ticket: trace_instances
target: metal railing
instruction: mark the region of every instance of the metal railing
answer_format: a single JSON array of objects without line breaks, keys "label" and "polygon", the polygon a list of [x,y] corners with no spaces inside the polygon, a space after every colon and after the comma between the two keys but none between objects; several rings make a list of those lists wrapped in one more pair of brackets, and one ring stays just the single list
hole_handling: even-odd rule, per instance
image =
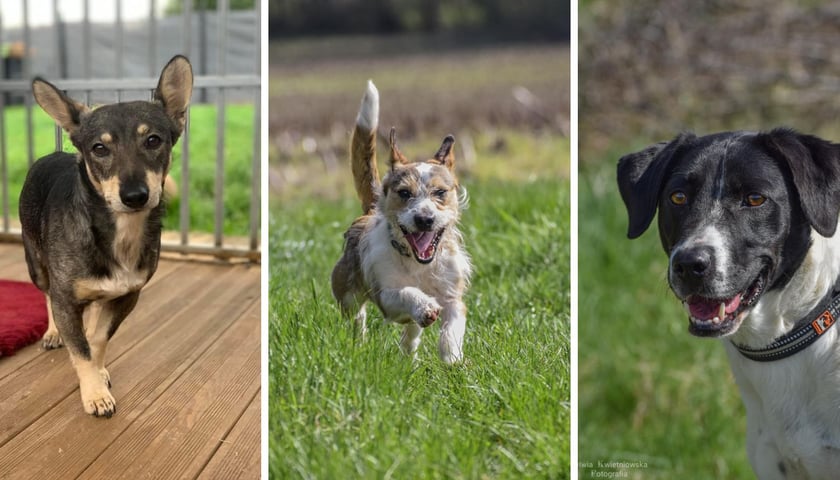
[{"label": "metal railing", "polygon": [[[120,0],[116,0],[116,18],[113,25],[114,78],[93,78],[100,74],[92,69],[93,59],[102,57],[101,51],[94,56],[91,36],[92,28],[89,13],[90,0],[84,0],[83,17],[81,21],[81,66],[83,78],[45,78],[76,98],[91,104],[91,98],[107,94],[114,101],[121,101],[131,97],[148,99],[157,84],[157,76],[168,58],[177,53],[183,53],[191,59],[195,71],[198,57],[199,68],[194,79],[192,105],[213,95],[216,109],[215,139],[214,231],[210,242],[199,243],[190,229],[190,119],[187,115],[187,127],[181,140],[180,181],[179,241],[163,241],[162,250],[191,254],[206,254],[221,258],[242,257],[258,262],[260,258],[260,160],[261,156],[260,123],[261,86],[260,81],[260,0],[255,0],[254,15],[256,21],[253,30],[241,29],[236,39],[239,49],[253,55],[248,73],[242,73],[242,54],[231,55],[228,34],[229,0],[218,0],[215,12],[216,34],[213,39],[208,37],[206,12],[193,12],[192,0],[184,0],[182,19],[176,34],[180,36],[180,46],[170,45],[164,52],[160,45],[160,22],[156,16],[156,0],[150,0],[146,40],[147,55],[144,61],[131,63],[136,72],[138,63],[146,63],[148,67],[141,76],[126,76],[124,65],[125,33]],[[248,230],[226,238],[224,231],[225,207],[224,203],[225,175],[226,109],[230,91],[240,104],[243,100],[253,104],[253,150],[251,162],[250,208],[248,214]],[[4,62],[0,60],[0,178],[2,217],[0,240],[20,241],[20,230],[12,226],[9,196],[20,192],[10,192],[7,127],[5,121],[7,95],[22,95],[25,118],[27,161],[30,166],[35,160],[33,113],[33,99],[29,89],[32,76],[32,59],[29,53],[32,38],[28,0],[21,0],[23,11],[21,39],[26,49],[20,79],[5,79]],[[69,51],[56,40],[55,57],[63,70],[68,70],[68,63],[78,70],[79,65],[61,57]],[[59,18],[57,4],[54,0],[53,23],[57,40],[67,35]],[[228,56],[234,56],[239,64],[237,74],[228,74]],[[216,59],[215,71],[210,73],[207,51],[215,47]],[[62,150],[63,137],[62,130],[55,126],[55,150]],[[3,16],[0,11],[0,47],[4,40]],[[194,21],[199,23],[199,40],[195,41]]]}]

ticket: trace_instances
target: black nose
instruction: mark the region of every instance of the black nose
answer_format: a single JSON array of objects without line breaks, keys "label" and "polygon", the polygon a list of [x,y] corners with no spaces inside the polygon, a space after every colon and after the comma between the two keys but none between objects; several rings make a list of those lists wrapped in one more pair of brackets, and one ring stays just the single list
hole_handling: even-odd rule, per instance
[{"label": "black nose", "polygon": [[149,192],[148,187],[144,184],[138,184],[136,185],[127,187],[123,185],[120,189],[120,198],[123,204],[131,208],[141,208],[145,206],[149,197]]},{"label": "black nose", "polygon": [[414,221],[417,228],[422,231],[430,231],[434,222],[434,218],[432,216],[418,215],[420,214],[414,216]]},{"label": "black nose", "polygon": [[671,261],[671,268],[673,273],[682,280],[688,282],[702,280],[713,271],[713,260],[712,249],[709,247],[697,247],[699,248],[683,249],[679,250],[673,257]]}]

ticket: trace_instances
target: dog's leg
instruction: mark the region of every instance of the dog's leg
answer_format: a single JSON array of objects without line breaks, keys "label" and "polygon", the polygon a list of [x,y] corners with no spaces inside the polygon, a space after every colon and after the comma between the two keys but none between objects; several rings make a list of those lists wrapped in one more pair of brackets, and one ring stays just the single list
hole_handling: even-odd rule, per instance
[{"label": "dog's leg", "polygon": [[402,352],[406,355],[415,358],[417,349],[418,349],[420,342],[420,337],[424,329],[415,323],[410,322],[405,324],[400,340],[400,347]]},{"label": "dog's leg", "polygon": [[[111,388],[110,375],[104,365],[104,358],[107,345],[108,336],[106,327],[110,324],[110,318],[103,318],[103,309],[102,302],[93,302],[86,308],[84,318],[85,335],[91,348],[91,357],[94,364],[99,371],[100,376],[107,386]],[[111,314],[110,309],[107,314]]]},{"label": "dog's leg", "polygon": [[432,297],[426,294],[416,287],[406,287],[399,289],[390,289],[382,290],[378,296],[378,303],[385,317],[390,319],[394,319],[408,316],[413,319],[416,324],[423,328],[427,327],[433,323],[438,318],[441,308],[437,301]]},{"label": "dog's leg", "polygon": [[445,363],[450,365],[459,362],[463,359],[463,339],[465,331],[466,319],[466,308],[462,301],[457,301],[445,304],[441,314],[441,328],[439,340],[439,357]]},{"label": "dog's leg", "polygon": [[109,389],[111,385],[111,380],[109,372],[105,367],[105,355],[108,342],[124,319],[133,309],[139,297],[139,292],[133,292],[117,299],[105,303],[95,302],[91,306],[91,314],[87,328],[87,337],[91,347],[91,358],[100,375],[102,380]]},{"label": "dog's leg", "polygon": [[42,338],[42,347],[47,350],[53,349],[61,347],[63,343],[55,323],[52,308],[52,303],[48,294],[45,294],[48,317],[48,328],[43,337]]},{"label": "dog's leg", "polygon": [[359,309],[354,318],[354,336],[364,341],[367,332],[366,323],[366,306],[363,302]]},{"label": "dog's leg", "polygon": [[90,345],[84,333],[83,316],[84,307],[75,302],[53,295],[51,297],[52,309],[56,325],[66,346],[78,378],[81,397],[84,410],[90,415],[110,417],[115,412],[115,402],[102,377],[95,360],[100,351]]}]

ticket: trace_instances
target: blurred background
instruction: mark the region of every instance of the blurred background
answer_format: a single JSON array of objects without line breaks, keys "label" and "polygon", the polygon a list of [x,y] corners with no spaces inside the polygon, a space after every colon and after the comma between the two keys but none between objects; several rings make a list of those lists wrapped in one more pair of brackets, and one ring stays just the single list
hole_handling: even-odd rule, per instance
[{"label": "blurred background", "polygon": [[[568,478],[570,469],[569,280],[570,202],[569,183],[570,51],[570,5],[568,1],[432,0],[290,0],[269,2],[269,212],[270,271],[269,294],[269,461],[272,477],[286,478]],[[475,269],[465,301],[468,314],[464,364],[449,369],[437,359],[437,324],[429,328],[413,363],[399,353],[396,345],[400,329],[383,323],[376,307],[368,306],[369,333],[365,342],[354,341],[350,321],[341,317],[330,291],[330,271],[341,254],[343,233],[360,211],[349,166],[348,146],[366,80],[373,79],[380,93],[379,172],[387,173],[387,132],[395,125],[400,149],[410,160],[429,159],[447,134],[455,135],[456,174],[471,198],[459,225]]]},{"label": "blurred background", "polygon": [[[397,126],[397,137],[406,150],[423,156],[433,152],[447,133],[455,134],[462,176],[492,174],[521,178],[543,174],[568,176],[568,155],[557,156],[568,148],[569,94],[569,2],[545,0],[532,0],[516,3],[491,0],[404,0],[378,1],[328,0],[315,2],[286,0],[269,3],[270,63],[269,185],[276,200],[313,192],[334,199],[353,195],[347,167],[347,144],[366,80],[373,78],[381,94],[381,127]],[[513,163],[506,158],[516,147],[528,150]]]},{"label": "blurred background", "polygon": [[[824,1],[797,2],[745,0],[701,2],[680,0],[625,2],[581,1],[579,17],[579,69],[580,169],[579,218],[580,474],[589,475],[591,470],[624,471],[631,478],[752,478],[745,451],[745,413],[722,348],[718,341],[694,338],[687,333],[687,317],[666,283],[667,259],[661,248],[655,224],[639,240],[626,239],[627,215],[617,190],[615,172],[618,158],[689,129],[700,135],[723,130],[761,130],[783,125],[835,141],[840,140],[840,49],[840,4]],[[646,468],[598,468],[598,461],[645,461]]]}]

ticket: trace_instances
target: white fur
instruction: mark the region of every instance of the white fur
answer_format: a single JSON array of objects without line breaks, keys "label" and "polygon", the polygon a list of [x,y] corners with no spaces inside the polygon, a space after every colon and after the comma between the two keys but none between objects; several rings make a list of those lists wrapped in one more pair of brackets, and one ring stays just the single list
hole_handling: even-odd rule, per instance
[{"label": "white fur", "polygon": [[440,326],[439,357],[447,364],[455,363],[463,359],[463,338],[466,324],[465,309],[462,298],[471,270],[469,258],[461,246],[459,234],[454,223],[448,225],[444,237],[440,243],[434,260],[428,264],[420,264],[414,258],[401,255],[391,244],[391,236],[386,219],[379,215],[374,226],[360,241],[362,271],[366,284],[382,286],[378,296],[378,303],[387,321],[404,324],[400,347],[406,355],[413,355],[419,345],[419,337],[423,330],[419,326],[424,316],[435,311]]},{"label": "white fur", "polygon": [[[771,362],[756,362],[743,357],[733,346],[729,339],[722,340],[747,411],[747,450],[749,459],[757,476],[762,479],[831,479],[840,476],[840,349],[838,345],[840,330],[835,326],[805,350],[785,359]],[[737,343],[753,347],[764,347],[791,329],[796,321],[813,309],[832,287],[840,272],[840,234],[827,239],[812,231],[813,243],[803,263],[785,288],[765,293],[730,340]],[[782,474],[780,465],[784,466],[787,475]]]},{"label": "white fur", "polygon": [[362,99],[356,122],[359,126],[368,131],[372,131],[376,130],[378,126],[379,110],[379,94],[377,89],[372,80],[368,80],[367,89]]}]

